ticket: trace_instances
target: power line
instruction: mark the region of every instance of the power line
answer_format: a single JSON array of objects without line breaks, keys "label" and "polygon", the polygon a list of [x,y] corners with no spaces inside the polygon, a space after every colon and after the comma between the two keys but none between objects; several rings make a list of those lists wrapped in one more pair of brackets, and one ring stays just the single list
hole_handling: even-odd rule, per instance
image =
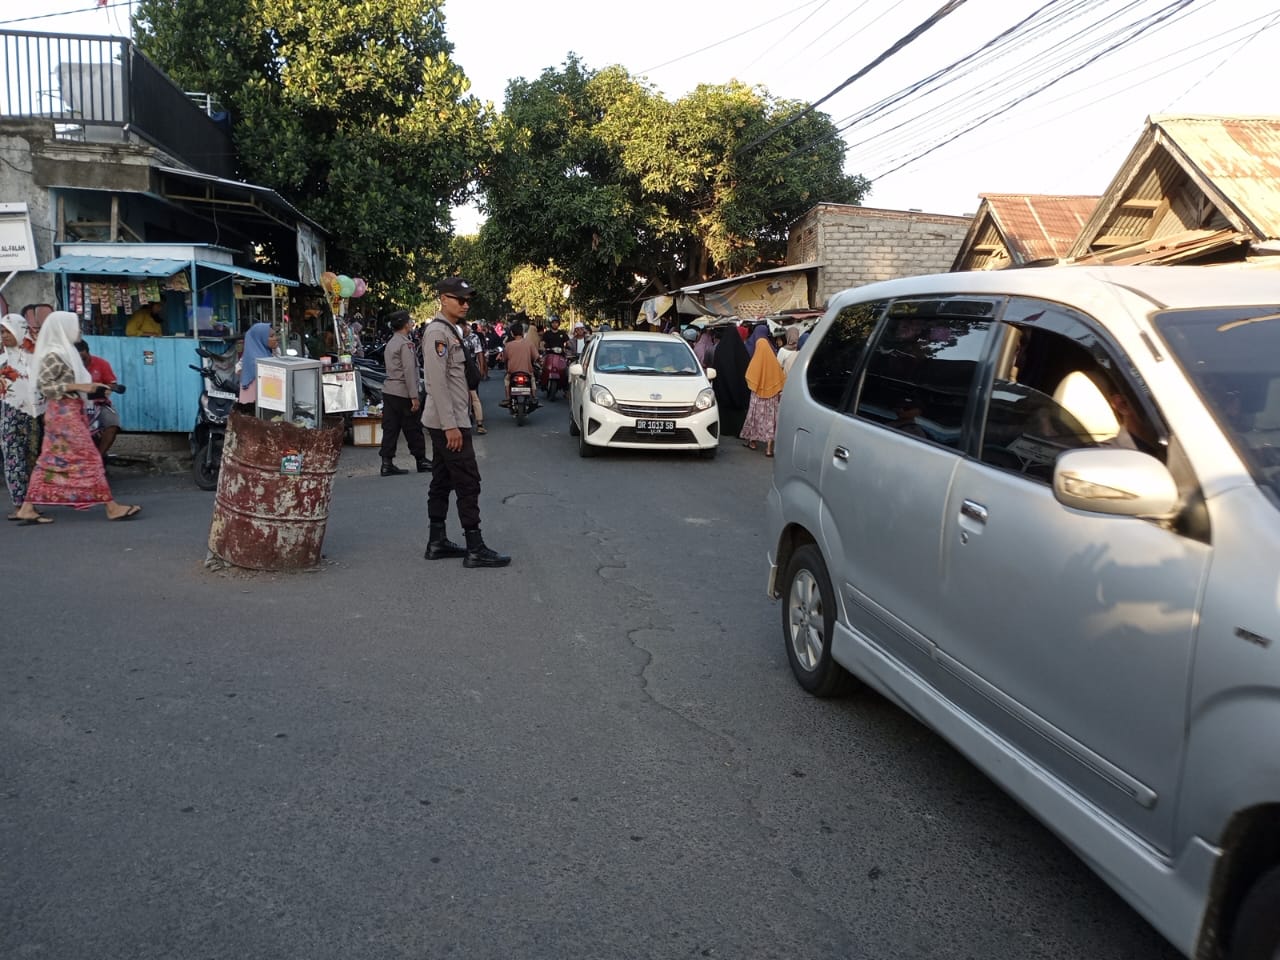
[{"label": "power line", "polygon": [[784,13],[769,19],[738,33],[714,42],[708,45],[659,64],[655,66],[644,68],[639,72],[643,75],[650,73],[697,55],[747,35],[773,23],[786,18],[815,3],[820,0],[810,0]]},{"label": "power line", "polygon": [[1192,4],[1197,0],[1175,0],[1152,19],[1138,25],[1129,35],[1118,40],[1082,62],[1027,93],[1017,97],[1012,101],[986,114],[925,150],[903,159],[895,165],[872,178],[873,181],[889,175],[930,154],[1006,112],[1075,73],[1132,42],[1176,13]]},{"label": "power line", "polygon": [[736,150],[734,154],[735,158],[752,149],[789,127],[812,112],[819,106],[913,42],[947,16],[964,4],[967,0],[948,0],[942,7],[868,64],[829,92],[780,124],[772,128]]},{"label": "power line", "polygon": [[0,27],[34,20],[46,19],[82,13],[89,13],[99,10],[111,9],[123,6],[127,7],[131,6],[132,0],[117,0],[117,2],[111,2],[89,7],[51,13],[37,14],[4,21],[0,21]]}]

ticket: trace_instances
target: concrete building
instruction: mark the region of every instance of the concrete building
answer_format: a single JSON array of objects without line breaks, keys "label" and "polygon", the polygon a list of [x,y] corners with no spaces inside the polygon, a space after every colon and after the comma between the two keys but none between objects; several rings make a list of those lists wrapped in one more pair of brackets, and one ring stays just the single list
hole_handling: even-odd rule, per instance
[{"label": "concrete building", "polygon": [[848,288],[886,279],[949,271],[972,222],[970,217],[874,208],[843,204],[819,203],[793,224],[788,238],[787,263],[792,264],[820,263],[812,305],[824,306],[833,294]]}]

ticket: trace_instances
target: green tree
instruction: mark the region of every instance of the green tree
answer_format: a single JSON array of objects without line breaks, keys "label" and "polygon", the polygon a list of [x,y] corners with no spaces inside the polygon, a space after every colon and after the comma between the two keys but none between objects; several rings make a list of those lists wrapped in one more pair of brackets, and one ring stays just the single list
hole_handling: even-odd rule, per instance
[{"label": "green tree", "polygon": [[593,73],[571,55],[561,70],[549,69],[534,81],[515,80],[508,85],[504,111],[494,130],[499,152],[483,179],[483,208],[490,217],[482,229],[487,248],[507,264],[555,262],[574,287],[576,303],[587,308],[627,301],[638,285],[650,280],[661,291],[783,262],[788,226],[816,202],[858,203],[870,185],[864,178],[843,174],[845,148],[826,113],[811,112],[751,150],[743,150],[754,138],[802,112],[805,104],[773,98],[761,88],[740,84],[704,85],[672,103],[618,66]]},{"label": "green tree", "polygon": [[140,0],[133,23],[140,47],[183,86],[215,93],[232,111],[234,135],[245,180],[273,187],[331,232],[328,261],[346,274],[366,276],[380,300],[416,303],[423,287],[443,273],[451,232],[451,207],[469,198],[478,172],[489,155],[486,109],[468,92],[469,81],[450,57],[453,48],[446,38],[442,0]]},{"label": "green tree", "polygon": [[569,302],[565,294],[566,280],[553,261],[545,268],[527,264],[519,265],[511,274],[506,297],[514,309],[523,311],[532,318],[545,317],[551,313],[562,314],[566,311]]}]

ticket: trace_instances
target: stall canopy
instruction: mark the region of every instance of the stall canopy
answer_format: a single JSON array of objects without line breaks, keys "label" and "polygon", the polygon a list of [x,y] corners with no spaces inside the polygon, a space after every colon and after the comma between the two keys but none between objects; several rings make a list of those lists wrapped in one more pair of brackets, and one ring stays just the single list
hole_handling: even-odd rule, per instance
[{"label": "stall canopy", "polygon": [[[121,257],[82,255],[63,255],[42,265],[39,269],[45,272],[123,277],[168,277],[180,271],[190,268],[192,261],[167,258]],[[202,260],[196,260],[196,266],[217,271],[252,281],[296,287],[298,282],[236,265]]]},{"label": "stall canopy", "polygon": [[679,313],[727,316],[760,316],[810,308],[809,279],[823,264],[816,261],[765,270],[684,287],[674,292]]}]

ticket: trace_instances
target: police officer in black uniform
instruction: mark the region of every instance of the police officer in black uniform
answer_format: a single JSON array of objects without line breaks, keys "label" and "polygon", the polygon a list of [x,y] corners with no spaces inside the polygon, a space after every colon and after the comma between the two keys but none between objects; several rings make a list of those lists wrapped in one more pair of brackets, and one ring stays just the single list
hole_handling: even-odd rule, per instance
[{"label": "police officer in black uniform", "polygon": [[[432,478],[428,494],[429,542],[424,556],[429,560],[462,557],[464,567],[500,567],[509,565],[511,558],[486,547],[481,534],[478,502],[481,480],[472,444],[470,391],[466,380],[465,357],[459,326],[466,316],[475,289],[460,277],[446,277],[436,285],[441,297],[441,311],[424,329],[421,344],[426,395],[422,416],[433,449]],[[466,541],[465,548],[448,540],[445,531],[450,491],[455,494],[458,512]]]}]

